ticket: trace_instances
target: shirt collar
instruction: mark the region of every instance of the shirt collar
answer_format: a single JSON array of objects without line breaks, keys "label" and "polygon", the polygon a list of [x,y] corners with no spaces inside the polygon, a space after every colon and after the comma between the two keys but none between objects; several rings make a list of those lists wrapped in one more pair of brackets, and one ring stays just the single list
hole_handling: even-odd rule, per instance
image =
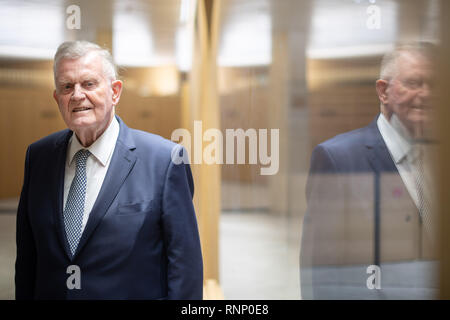
[{"label": "shirt collar", "polygon": [[97,161],[99,161],[102,166],[106,166],[110,157],[111,157],[113,151],[119,134],[120,127],[117,120],[114,116],[113,119],[105,131],[92,145],[87,148],[84,148],[79,141],[76,135],[77,134],[73,134],[69,141],[68,163],[70,167],[76,153],[81,149],[86,149],[90,151]]},{"label": "shirt collar", "polygon": [[398,164],[406,158],[410,153],[412,149],[412,140],[410,135],[405,127],[394,113],[389,120],[389,122],[383,114],[380,114],[377,123],[378,127],[387,146],[389,151],[391,154],[395,163]]}]

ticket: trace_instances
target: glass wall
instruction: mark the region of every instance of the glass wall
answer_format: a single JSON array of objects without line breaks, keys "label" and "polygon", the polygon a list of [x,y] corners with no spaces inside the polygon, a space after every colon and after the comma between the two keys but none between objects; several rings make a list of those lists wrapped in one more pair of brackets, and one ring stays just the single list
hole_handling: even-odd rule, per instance
[{"label": "glass wall", "polygon": [[[399,148],[404,152],[419,144],[431,156],[435,145],[428,133],[414,139],[405,132],[405,145],[387,141],[391,135],[381,136],[377,121],[381,110],[395,108],[394,116],[385,110],[388,128],[396,128],[396,106],[421,109],[416,116],[432,118],[431,93],[418,92],[419,100],[403,101],[409,91],[401,91],[394,101],[381,103],[376,81],[380,78],[382,57],[398,45],[421,41],[439,44],[439,1],[223,1],[221,12],[218,60],[218,82],[222,130],[241,128],[248,131],[248,144],[252,143],[251,133],[267,129],[268,141],[277,143],[278,161],[274,174],[262,175],[260,168],[269,166],[258,159],[255,164],[224,164],[222,168],[222,187],[221,282],[226,296],[237,298],[303,299],[409,299],[437,297],[437,253],[435,245],[436,231],[426,230],[429,218],[424,211],[415,178],[419,169],[413,164],[409,167],[400,160]],[[421,78],[424,67],[407,65],[408,74],[398,76]],[[435,183],[427,176],[427,197]],[[225,240],[226,235],[233,236],[232,247]],[[233,268],[226,269],[231,256]],[[433,128],[432,122],[427,122],[426,129]],[[428,160],[427,167],[433,167],[433,160]],[[258,139],[258,148],[266,141]],[[427,77],[432,78],[432,72],[427,69]]]},{"label": "glass wall", "polygon": [[[205,293],[215,286],[209,298],[243,299],[436,299],[439,289],[437,278],[438,272],[434,160],[439,143],[434,131],[434,53],[445,30],[440,30],[442,5],[440,0],[205,0],[65,1],[0,0],[0,147],[0,299],[14,299],[15,216],[23,178],[23,166],[27,145],[65,127],[53,97],[53,56],[58,45],[65,40],[88,40],[110,48],[125,86],[116,112],[129,127],[154,133],[189,147],[196,188],[194,201],[198,219],[205,266]],[[382,58],[400,44],[406,44],[393,58],[388,56],[382,69]],[[189,134],[180,138],[177,129],[186,129]],[[220,180],[217,186],[206,167]],[[217,201],[217,206],[206,205],[208,201]]]}]

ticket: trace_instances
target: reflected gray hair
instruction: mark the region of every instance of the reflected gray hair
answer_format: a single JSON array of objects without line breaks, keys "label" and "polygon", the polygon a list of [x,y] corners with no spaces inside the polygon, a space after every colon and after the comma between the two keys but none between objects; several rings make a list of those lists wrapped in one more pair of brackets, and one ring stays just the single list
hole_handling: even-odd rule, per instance
[{"label": "reflected gray hair", "polygon": [[63,59],[76,59],[80,58],[93,51],[96,51],[102,59],[103,63],[103,69],[104,75],[108,77],[111,80],[117,80],[117,68],[109,51],[105,49],[94,43],[86,41],[66,41],[61,44],[58,48],[56,53],[54,57],[54,62],[53,66],[54,76],[55,83],[56,83],[58,66],[60,61]]},{"label": "reflected gray hair", "polygon": [[406,53],[422,56],[432,63],[436,54],[436,45],[430,42],[421,42],[415,42],[404,44],[398,45],[390,52],[386,53],[383,57],[381,64],[380,75],[380,79],[385,80],[390,80],[395,77],[397,70],[397,59]]}]

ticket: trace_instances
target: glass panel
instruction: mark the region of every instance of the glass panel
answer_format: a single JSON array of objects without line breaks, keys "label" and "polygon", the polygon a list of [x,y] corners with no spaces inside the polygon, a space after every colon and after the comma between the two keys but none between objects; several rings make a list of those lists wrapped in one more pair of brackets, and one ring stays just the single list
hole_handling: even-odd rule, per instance
[{"label": "glass panel", "polygon": [[[262,175],[260,169],[263,165],[260,158],[252,165],[248,157],[244,165],[225,164],[222,169],[222,189],[221,278],[225,296],[230,298],[309,299],[426,299],[437,297],[437,256],[432,244],[436,234],[427,230],[422,203],[416,199],[417,185],[414,177],[418,171],[414,165],[406,174],[392,152],[403,146],[394,144],[393,150],[386,149],[386,140],[392,141],[392,136],[382,137],[375,121],[380,113],[380,100],[375,86],[380,74],[382,57],[399,43],[417,41],[438,42],[439,1],[269,1],[224,1],[221,19],[218,76],[222,131],[242,129],[257,132],[279,130],[278,167],[274,175]],[[381,110],[400,107],[423,109],[431,115],[427,84],[422,84],[424,91],[417,102],[410,97],[411,91],[402,91]],[[418,53],[418,66],[410,60],[404,70],[432,78],[432,72]],[[271,46],[268,63],[253,65],[267,50],[245,51],[246,46],[258,47],[260,41]],[[260,27],[260,35],[247,34],[259,24],[250,22],[253,15],[260,21],[270,21],[271,40],[265,41],[267,29]],[[395,114],[402,111],[397,109],[391,119],[392,112],[386,112],[388,126],[398,133]],[[226,46],[227,39],[245,37],[248,41],[237,41],[235,46]],[[242,266],[239,273],[227,268],[230,258],[234,265]],[[230,53],[234,53],[233,63],[222,63]],[[252,139],[248,138],[246,156],[250,156]],[[421,136],[425,142],[433,141],[432,136]],[[432,154],[433,142],[424,153]],[[226,237],[233,238],[232,245],[227,245]],[[411,139],[408,143],[415,145],[421,141]],[[274,136],[269,134],[269,140],[272,144]]]},{"label": "glass panel", "polygon": [[[434,299],[438,294],[436,243],[436,194],[434,158],[439,144],[435,134],[433,77],[433,50],[407,47],[382,67],[383,56],[399,44],[420,41],[437,44],[446,30],[440,30],[442,1],[434,0],[236,0],[206,1],[206,38],[199,9],[204,2],[192,0],[98,0],[58,1],[0,0],[0,177],[0,275],[0,299],[14,298],[15,215],[23,179],[23,166],[27,145],[65,127],[53,97],[53,56],[58,45],[65,40],[81,39],[96,42],[112,49],[125,88],[116,111],[129,127],[154,133],[170,139],[175,129],[195,127],[194,121],[215,122],[214,105],[204,105],[218,98],[220,121],[216,132],[223,135],[220,198],[216,186],[210,187],[202,169],[209,164],[192,165],[196,186],[195,205],[204,209],[198,217],[204,249],[205,281],[215,277],[215,264],[225,299]],[[218,235],[206,217],[215,215],[201,206],[201,199],[219,199],[221,212]],[[73,4],[81,9],[81,28],[69,28],[71,14],[66,10]],[[198,155],[194,145],[199,137],[193,129],[191,154],[201,158],[208,145],[206,140]],[[219,238],[218,254],[213,238]]]}]

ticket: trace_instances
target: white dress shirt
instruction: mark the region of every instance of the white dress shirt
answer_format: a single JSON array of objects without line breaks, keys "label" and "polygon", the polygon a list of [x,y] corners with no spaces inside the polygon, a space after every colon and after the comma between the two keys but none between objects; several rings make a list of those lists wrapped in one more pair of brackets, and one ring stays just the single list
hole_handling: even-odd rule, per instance
[{"label": "white dress shirt", "polygon": [[69,141],[65,167],[64,188],[64,198],[63,203],[65,208],[67,199],[72,181],[75,175],[76,167],[76,163],[73,161],[75,153],[81,149],[87,149],[92,153],[87,160],[86,167],[87,185],[82,227],[83,232],[89,217],[90,213],[99,193],[108,169],[119,133],[120,126],[115,116],[103,134],[88,148],[84,148],[74,133]]},{"label": "white dress shirt", "polygon": [[378,128],[388,149],[402,179],[408,191],[417,207],[418,209],[420,207],[418,191],[415,183],[414,172],[418,170],[414,157],[417,156],[414,149],[414,144],[411,136],[406,128],[395,114],[393,114],[389,122],[384,115],[380,114],[377,123]]}]

